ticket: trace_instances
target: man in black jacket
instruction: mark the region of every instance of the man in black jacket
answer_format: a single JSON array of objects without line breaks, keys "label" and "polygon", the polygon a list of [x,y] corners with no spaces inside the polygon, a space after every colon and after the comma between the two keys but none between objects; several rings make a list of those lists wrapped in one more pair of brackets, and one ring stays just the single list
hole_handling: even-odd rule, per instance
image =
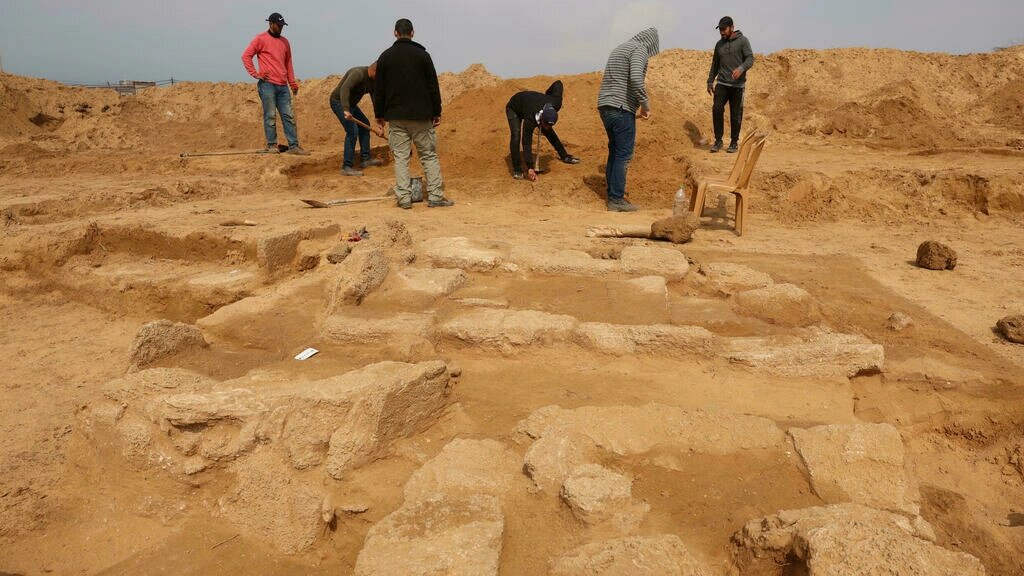
[{"label": "man in black jacket", "polygon": [[[522,163],[524,159],[527,170],[527,178],[531,181],[535,181],[537,177],[534,167],[534,157],[532,149],[532,141],[534,132],[538,127],[556,151],[563,162],[576,165],[580,160],[568,154],[553,127],[557,120],[562,105],[563,83],[558,79],[543,93],[532,91],[519,91],[509,100],[506,107],[506,114],[510,128],[510,154],[514,178],[519,179],[523,178]],[[520,148],[523,153],[521,157]]]},{"label": "man in black jacket", "polygon": [[443,182],[437,153],[435,128],[441,122],[441,99],[436,71],[430,56],[422,45],[412,41],[414,30],[411,22],[407,18],[396,21],[394,34],[396,38],[393,46],[383,52],[378,59],[373,103],[377,124],[382,130],[386,122],[390,124],[388,141],[395,158],[396,192],[398,206],[404,209],[412,208],[412,192],[408,168],[412,145],[416,147],[418,156],[425,173],[428,197],[428,207],[446,207],[455,204],[443,196]]},{"label": "man in black jacket", "polygon": [[731,141],[727,152],[731,153],[736,152],[742,123],[746,72],[754,65],[754,57],[749,40],[740,31],[735,29],[733,19],[728,16],[721,18],[717,28],[720,34],[720,39],[716,44],[707,83],[708,93],[713,96],[713,121],[715,141],[710,151],[714,153],[721,151],[724,132],[724,109],[727,102],[729,104]]}]

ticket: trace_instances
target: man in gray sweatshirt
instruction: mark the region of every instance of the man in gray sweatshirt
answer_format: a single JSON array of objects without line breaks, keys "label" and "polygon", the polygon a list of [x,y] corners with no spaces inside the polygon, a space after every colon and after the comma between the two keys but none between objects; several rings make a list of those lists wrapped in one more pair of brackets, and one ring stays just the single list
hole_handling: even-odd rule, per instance
[{"label": "man in gray sweatshirt", "polygon": [[707,83],[708,93],[713,96],[713,120],[715,141],[710,150],[714,154],[722,149],[724,130],[724,109],[727,102],[730,109],[730,124],[731,140],[727,152],[732,153],[736,152],[742,124],[743,108],[746,73],[754,64],[754,57],[749,41],[740,31],[735,29],[733,19],[728,16],[721,18],[717,28],[722,38],[716,44]]},{"label": "man in gray sweatshirt", "polygon": [[607,207],[608,211],[631,212],[638,208],[625,199],[627,167],[634,154],[636,131],[636,116],[639,108],[641,119],[651,118],[651,108],[646,89],[645,81],[649,58],[659,53],[659,39],[657,30],[653,27],[642,31],[613,50],[607,62],[598,97],[598,109],[609,140],[609,155],[606,163]]}]

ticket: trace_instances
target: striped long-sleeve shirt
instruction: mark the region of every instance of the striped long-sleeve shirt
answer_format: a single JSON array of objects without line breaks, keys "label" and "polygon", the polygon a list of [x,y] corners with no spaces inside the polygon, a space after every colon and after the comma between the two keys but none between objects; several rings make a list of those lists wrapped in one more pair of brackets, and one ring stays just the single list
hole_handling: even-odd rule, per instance
[{"label": "striped long-sleeve shirt", "polygon": [[648,59],[659,52],[659,41],[657,29],[652,27],[641,32],[628,41],[615,48],[611,53],[607,62],[598,97],[598,107],[608,106],[625,109],[634,112],[639,108],[650,109],[645,83]]}]

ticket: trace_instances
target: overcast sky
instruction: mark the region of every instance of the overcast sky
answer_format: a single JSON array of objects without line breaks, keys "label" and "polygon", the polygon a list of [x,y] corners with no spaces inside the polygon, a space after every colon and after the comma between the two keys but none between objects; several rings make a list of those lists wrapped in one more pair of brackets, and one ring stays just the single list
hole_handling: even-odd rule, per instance
[{"label": "overcast sky", "polygon": [[253,36],[265,29],[268,13],[279,10],[290,24],[284,30],[292,45],[298,78],[342,73],[353,65],[367,64],[392,43],[393,22],[402,16],[413,20],[417,39],[429,49],[439,71],[458,71],[477,61],[501,76],[574,73],[602,69],[609,50],[648,25],[659,28],[662,49],[676,47],[710,49],[718,35],[713,28],[721,15],[729,14],[750,39],[756,52],[765,53],[789,47],[817,48],[863,46],[960,53],[977,52],[1024,41],[1024,0],[773,0],[752,0],[719,2],[668,0],[319,0],[285,1],[233,0],[0,0],[0,63],[6,72],[73,82],[92,82],[127,79],[246,80],[239,56]]}]

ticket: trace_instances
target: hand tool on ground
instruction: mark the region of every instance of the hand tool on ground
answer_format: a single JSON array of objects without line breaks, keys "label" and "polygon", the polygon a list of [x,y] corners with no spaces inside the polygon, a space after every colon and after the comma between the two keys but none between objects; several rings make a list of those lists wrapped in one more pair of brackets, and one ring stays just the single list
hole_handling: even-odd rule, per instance
[{"label": "hand tool on ground", "polygon": [[[179,157],[183,158],[209,156],[246,155],[267,154],[268,149],[259,149],[257,150],[227,151],[201,152],[197,153],[184,152],[180,153]],[[288,149],[288,145],[278,144],[278,152],[283,152]]]},{"label": "hand tool on ground", "polygon": [[316,200],[306,199],[302,199],[303,202],[314,208],[326,208],[334,206],[357,203],[377,201],[388,200],[393,200],[396,198],[392,195],[385,196],[361,198],[341,199],[333,200],[325,202]]}]

